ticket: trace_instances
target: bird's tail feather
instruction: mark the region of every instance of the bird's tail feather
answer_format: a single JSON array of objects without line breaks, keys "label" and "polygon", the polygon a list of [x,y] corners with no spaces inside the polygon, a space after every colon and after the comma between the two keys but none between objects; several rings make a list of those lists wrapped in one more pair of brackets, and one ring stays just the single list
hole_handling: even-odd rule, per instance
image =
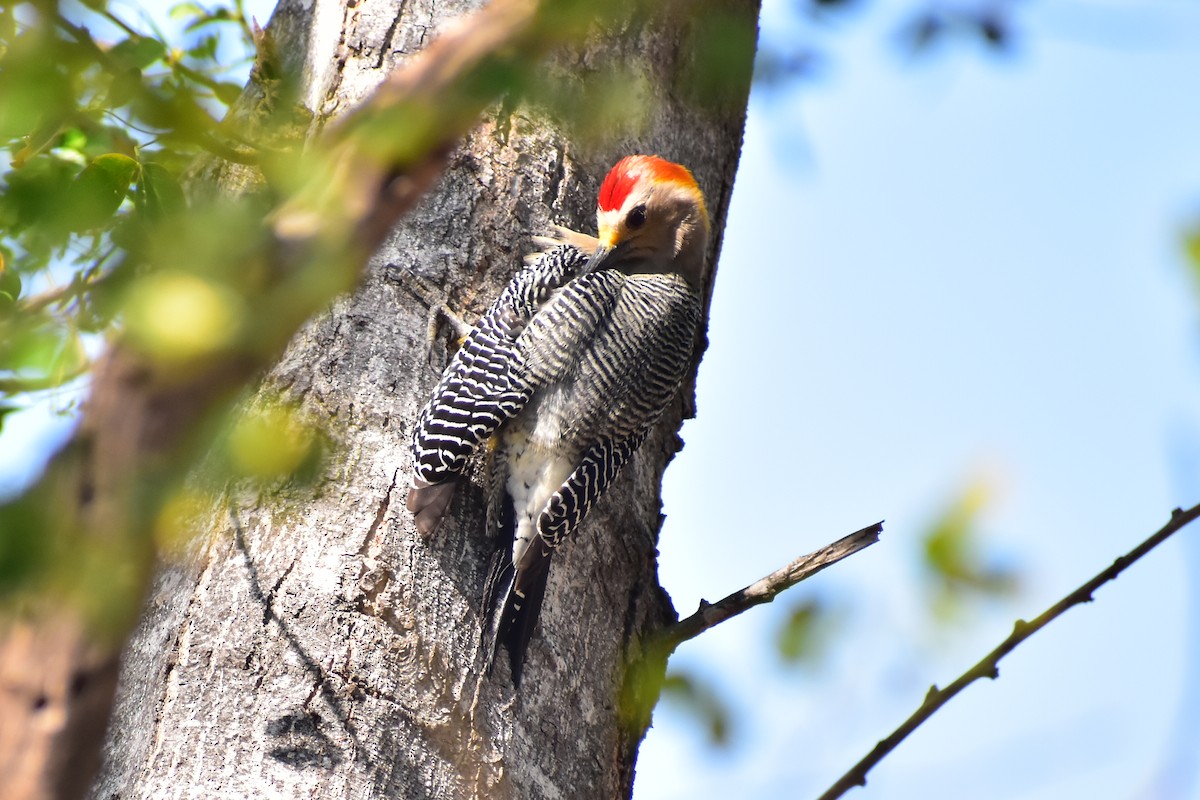
[{"label": "bird's tail feather", "polygon": [[496,640],[497,648],[501,643],[508,651],[514,685],[519,687],[527,648],[539,616],[547,584],[550,562],[553,551],[537,538],[529,549],[538,552],[537,558],[522,558],[523,563],[513,570],[513,576],[509,585],[498,627]]},{"label": "bird's tail feather", "polygon": [[526,651],[539,615],[546,587],[552,550],[538,537],[527,548],[518,566],[513,563],[512,550],[516,529],[516,517],[511,496],[502,491],[496,517],[497,549],[493,556],[485,588],[483,616],[482,644],[487,655],[486,668],[489,674],[501,646],[508,650],[514,685],[519,686]]}]

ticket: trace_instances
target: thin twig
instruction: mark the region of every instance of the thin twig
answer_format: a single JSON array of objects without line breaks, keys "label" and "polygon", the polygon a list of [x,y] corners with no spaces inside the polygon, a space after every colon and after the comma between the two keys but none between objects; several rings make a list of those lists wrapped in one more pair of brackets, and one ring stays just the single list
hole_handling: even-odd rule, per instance
[{"label": "thin twig", "polygon": [[945,688],[931,686],[919,708],[894,731],[820,796],[819,800],[834,800],[855,786],[866,786],[866,774],[911,733],[947,702],[974,681],[984,678],[996,679],[999,675],[998,666],[1000,660],[1033,634],[1073,606],[1092,601],[1094,592],[1105,583],[1114,579],[1129,566],[1183,527],[1200,517],[1200,504],[1185,511],[1177,508],[1172,513],[1171,520],[1161,529],[1128,553],[1118,558],[1106,569],[1064,597],[1032,621],[1017,620],[1011,634],[992,651]]},{"label": "thin twig", "polygon": [[36,295],[29,296],[21,300],[19,307],[24,313],[36,313],[51,305],[72,300],[86,292],[93,290],[108,279],[112,273],[98,274],[105,262],[117,252],[117,247],[113,246],[100,255],[85,269],[75,274],[69,282],[46,290]]},{"label": "thin twig", "polygon": [[831,565],[877,542],[882,531],[882,521],[847,536],[823,548],[801,557],[750,585],[713,604],[702,601],[701,606],[695,613],[662,631],[662,643],[670,653],[683,642],[694,638],[705,631],[755,606],[770,602],[780,593]]}]

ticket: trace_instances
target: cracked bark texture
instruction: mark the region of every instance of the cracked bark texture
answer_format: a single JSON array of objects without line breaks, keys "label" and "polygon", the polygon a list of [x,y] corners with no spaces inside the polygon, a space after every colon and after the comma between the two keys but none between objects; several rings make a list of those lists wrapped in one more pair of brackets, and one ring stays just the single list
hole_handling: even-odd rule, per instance
[{"label": "cracked bark texture", "polygon": [[[539,627],[530,648],[522,690],[514,691],[503,658],[487,676],[479,639],[481,598],[491,544],[483,536],[482,492],[464,483],[443,526],[426,540],[418,536],[403,503],[410,478],[409,433],[447,358],[448,336],[427,343],[429,308],[412,290],[412,274],[445,292],[449,305],[473,322],[519,266],[531,236],[554,222],[592,232],[597,186],[610,165],[627,152],[653,152],[690,165],[706,194],[715,226],[709,264],[715,264],[741,142],[745,96],[714,111],[677,99],[677,77],[687,68],[689,19],[656,11],[629,18],[546,67],[565,79],[616,62],[644,77],[649,111],[640,130],[616,130],[601,144],[584,146],[549,115],[525,106],[494,108],[454,153],[439,184],[395,230],[368,268],[361,287],[301,330],[259,391],[287,395],[328,430],[336,446],[315,484],[231,490],[195,546],[194,559],[164,567],[155,579],[140,626],[125,650],[118,697],[93,798],[309,797],[500,798],[627,797],[647,716],[624,716],[618,699],[627,661],[647,635],[676,617],[655,569],[662,471],[681,444],[674,431],[693,408],[690,386],[606,497],[555,560]],[[283,0],[270,23],[281,51],[304,76],[304,101],[319,119],[343,113],[367,95],[389,69],[404,65],[447,21],[472,9],[474,3],[424,0]],[[756,1],[720,0],[716,6],[755,19]]]}]

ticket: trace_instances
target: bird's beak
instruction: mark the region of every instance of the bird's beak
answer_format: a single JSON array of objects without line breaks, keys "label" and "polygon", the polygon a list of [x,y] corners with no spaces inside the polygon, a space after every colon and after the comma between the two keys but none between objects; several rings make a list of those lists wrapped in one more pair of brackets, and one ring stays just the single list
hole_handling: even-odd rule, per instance
[{"label": "bird's beak", "polygon": [[587,274],[602,269],[610,267],[623,259],[630,247],[631,241],[627,240],[610,245],[600,244],[584,267],[583,274]]}]

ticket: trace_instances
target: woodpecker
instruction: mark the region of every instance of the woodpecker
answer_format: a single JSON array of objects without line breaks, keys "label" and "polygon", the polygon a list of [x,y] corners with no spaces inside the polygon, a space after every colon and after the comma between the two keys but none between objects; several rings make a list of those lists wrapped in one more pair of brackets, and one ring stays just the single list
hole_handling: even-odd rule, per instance
[{"label": "woodpecker", "polygon": [[617,162],[601,185],[597,207],[598,238],[561,228],[511,281],[458,349],[418,419],[412,438],[414,477],[406,504],[421,534],[432,532],[443,518],[456,486],[479,450],[490,455],[493,487],[488,517],[513,544],[494,568],[485,597],[485,618],[491,619],[503,600],[494,645],[508,650],[514,684],[519,686],[525,652],[542,605],[551,557],[599,499],[673,400],[689,368],[702,315],[701,279],[710,225],[702,193],[689,169],[654,156],[634,155]]}]

